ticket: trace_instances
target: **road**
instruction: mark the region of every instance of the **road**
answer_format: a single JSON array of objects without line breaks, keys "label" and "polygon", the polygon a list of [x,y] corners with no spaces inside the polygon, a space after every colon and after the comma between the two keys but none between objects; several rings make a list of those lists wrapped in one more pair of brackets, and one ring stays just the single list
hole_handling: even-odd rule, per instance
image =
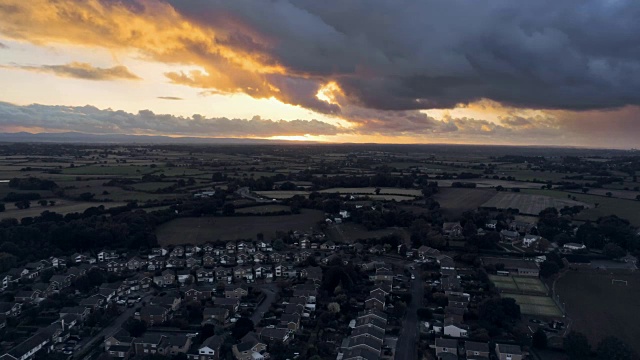
[{"label": "road", "polygon": [[[80,343],[80,348],[74,352],[76,354],[82,354],[97,341],[100,341],[100,339],[109,337],[113,335],[122,328],[122,324],[126,321],[132,316],[133,316],[135,311],[138,307],[137,305],[131,308],[127,307],[122,314],[119,315],[110,325],[103,329],[98,334],[91,338],[83,339]],[[148,303],[152,295],[147,295],[140,301]]]},{"label": "road", "polygon": [[418,358],[417,347],[419,337],[418,328],[417,310],[421,307],[424,294],[424,285],[421,279],[421,275],[419,271],[413,270],[410,272],[415,276],[416,280],[412,280],[411,289],[412,300],[410,304],[407,308],[405,317],[402,324],[402,328],[400,333],[398,342],[396,346],[395,360],[415,360]]},{"label": "road", "polygon": [[263,284],[258,286],[263,292],[266,296],[265,300],[258,306],[252,315],[251,319],[255,325],[257,325],[271,306],[275,300],[278,289],[277,285],[272,283],[267,284]]}]

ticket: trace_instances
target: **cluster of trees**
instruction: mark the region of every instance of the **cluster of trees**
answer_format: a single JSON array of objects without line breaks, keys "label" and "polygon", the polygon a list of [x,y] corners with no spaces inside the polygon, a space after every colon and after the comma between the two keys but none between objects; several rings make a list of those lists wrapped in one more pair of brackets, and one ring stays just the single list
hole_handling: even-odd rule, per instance
[{"label": "cluster of trees", "polygon": [[[604,249],[608,244],[608,252],[613,255],[618,247],[630,251],[635,251],[640,249],[640,240],[633,228],[628,221],[613,215],[600,218],[596,223],[587,222],[579,227],[576,233],[575,240],[586,245],[587,247],[595,249]],[[617,245],[615,247],[609,244]]]},{"label": "cluster of trees", "polygon": [[21,190],[31,190],[29,191],[38,190],[53,190],[59,187],[54,181],[50,180],[45,180],[33,177],[29,177],[27,178],[14,178],[9,181],[9,187],[14,188]]},{"label": "cluster of trees", "polygon": [[595,349],[592,349],[587,337],[583,334],[572,330],[563,340],[563,347],[570,360],[581,360],[591,358],[592,350],[595,350],[596,357],[600,360],[635,360],[639,359],[638,354],[627,344],[615,336],[610,336],[606,337],[600,341]]},{"label": "cluster of trees", "polygon": [[486,329],[492,335],[497,335],[502,330],[507,330],[511,329],[515,322],[521,318],[521,314],[520,307],[513,298],[494,298],[486,301],[480,305],[478,315],[480,325]]}]

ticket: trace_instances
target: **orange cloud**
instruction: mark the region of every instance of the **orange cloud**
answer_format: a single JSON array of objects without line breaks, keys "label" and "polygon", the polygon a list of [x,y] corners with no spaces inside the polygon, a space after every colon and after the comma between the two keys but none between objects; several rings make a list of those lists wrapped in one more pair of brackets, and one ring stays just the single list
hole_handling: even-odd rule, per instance
[{"label": "orange cloud", "polygon": [[105,68],[95,67],[87,63],[73,62],[68,64],[62,65],[23,66],[22,65],[14,66],[9,66],[9,68],[38,72],[51,73],[63,77],[75,78],[89,80],[114,80],[118,79],[133,80],[141,80],[138,76],[130,72],[127,67],[120,65],[109,68]]}]

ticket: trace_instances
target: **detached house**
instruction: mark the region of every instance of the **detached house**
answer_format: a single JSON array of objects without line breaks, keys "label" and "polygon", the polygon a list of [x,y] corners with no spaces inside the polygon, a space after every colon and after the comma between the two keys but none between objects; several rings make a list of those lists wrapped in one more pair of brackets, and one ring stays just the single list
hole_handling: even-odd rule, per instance
[{"label": "detached house", "polygon": [[495,347],[496,356],[497,356],[499,360],[523,360],[523,355],[520,346],[516,345],[496,344]]},{"label": "detached house", "polygon": [[187,354],[187,358],[191,360],[218,360],[221,346],[223,342],[223,338],[219,336],[215,335],[204,340],[202,344],[192,353]]}]

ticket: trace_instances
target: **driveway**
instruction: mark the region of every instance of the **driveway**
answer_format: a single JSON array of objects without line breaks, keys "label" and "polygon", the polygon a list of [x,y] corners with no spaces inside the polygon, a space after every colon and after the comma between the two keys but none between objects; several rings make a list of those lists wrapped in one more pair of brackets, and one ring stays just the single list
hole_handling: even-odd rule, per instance
[{"label": "driveway", "polygon": [[418,327],[417,310],[421,307],[424,294],[424,285],[421,279],[420,273],[416,270],[412,270],[411,272],[415,277],[416,279],[412,281],[411,289],[412,299],[411,303],[407,308],[405,317],[402,324],[402,328],[399,336],[396,348],[395,357],[396,360],[415,360],[418,358],[417,353],[417,347],[419,335],[418,332]]}]

